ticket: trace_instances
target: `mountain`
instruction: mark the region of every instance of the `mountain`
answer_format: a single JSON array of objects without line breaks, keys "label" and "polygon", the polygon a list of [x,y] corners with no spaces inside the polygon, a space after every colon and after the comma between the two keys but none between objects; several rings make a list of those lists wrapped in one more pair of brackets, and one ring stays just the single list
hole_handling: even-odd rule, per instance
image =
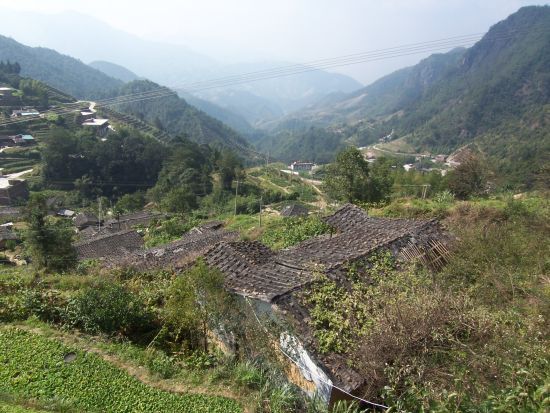
[{"label": "mountain", "polygon": [[[181,45],[149,41],[114,28],[103,22],[92,17],[73,12],[50,14],[14,11],[0,8],[2,19],[1,33],[20,40],[25,44],[46,46],[88,62],[95,61],[105,61],[120,65],[139,75],[166,86],[183,90],[189,83],[287,66],[293,63],[285,62],[261,62],[225,64]],[[314,71],[295,75],[264,80],[222,89],[210,89],[194,92],[196,97],[209,101],[242,117],[252,124],[272,119],[300,108],[329,93],[338,92],[350,92],[363,86],[349,76],[323,71]],[[260,102],[261,110],[249,112]],[[67,33],[71,33],[71,42],[67,42]],[[113,72],[106,72],[115,77]]]},{"label": "mountain", "polygon": [[[28,47],[16,42],[15,40],[0,36],[0,60],[18,62],[21,67],[21,75],[42,81],[66,93],[82,99],[109,98],[154,90],[158,91],[165,95],[170,91],[166,88],[161,89],[159,85],[149,81],[136,80],[126,84],[103,73],[85,64],[78,60],[49,49]],[[203,144],[211,144],[218,147],[228,147],[250,157],[254,156],[248,142],[235,131],[218,120],[195,108],[174,94],[160,98],[144,100],[138,99],[116,107],[119,111],[133,115],[146,122],[175,135],[184,135],[192,141]]]},{"label": "mountain", "polygon": [[[534,178],[550,160],[550,6],[531,6],[523,8],[492,27],[482,39],[467,50],[458,49],[445,54],[432,56],[413,67],[397,71],[361,90],[327,104],[314,106],[269,127],[284,137],[283,130],[293,130],[278,144],[280,148],[289,147],[289,141],[297,139],[312,125],[321,125],[341,133],[341,143],[352,143],[361,146],[374,142],[394,130],[394,137],[401,137],[419,151],[426,150],[439,153],[449,153],[465,145],[472,144],[485,154],[499,174],[515,185],[531,185]],[[272,147],[269,137],[258,146]]]},{"label": "mountain", "polygon": [[[459,62],[466,50],[462,48],[458,48],[446,53],[435,54],[424,59],[414,66],[401,69],[386,76],[363,88],[348,94],[337,93],[328,95],[297,113],[280,120],[277,122],[287,122],[292,119],[297,119],[326,125],[338,122],[355,122],[370,117],[382,116],[395,113],[407,105],[421,99],[431,86],[442,78],[450,68],[455,67]],[[266,124],[267,127],[273,127],[273,125]]]},{"label": "mountain", "polygon": [[[246,139],[220,121],[211,117],[204,112],[190,105],[183,99],[174,94],[151,99],[137,100],[114,106],[119,111],[133,115],[140,119],[174,135],[183,135],[191,140],[200,144],[208,144],[218,147],[227,147],[249,157],[253,155],[249,144]],[[137,80],[123,85],[118,92],[119,95],[126,95],[154,90],[162,92],[169,92],[168,88],[159,89],[159,85],[147,80]]]},{"label": "mountain", "polygon": [[126,83],[139,79],[139,76],[124,67],[110,62],[104,61],[95,61],[89,63],[89,67],[90,66],[96,69],[113,78],[118,79]]},{"label": "mountain", "polygon": [[[1,34],[9,35],[26,44],[46,46],[87,62],[98,61],[106,61],[120,65],[139,75],[169,86],[187,80],[196,80],[199,75],[209,75],[211,66],[216,64],[215,60],[180,45],[167,44],[145,40],[139,37],[114,28],[98,19],[77,12],[65,12],[54,14],[44,14],[1,9],[2,19]],[[71,42],[67,41],[67,33],[71,33]],[[25,22],[24,26],[19,22]]]},{"label": "mountain", "polygon": [[53,50],[40,47],[31,47],[23,45],[12,39],[0,35],[0,61],[8,61],[17,62],[22,66],[21,75],[30,77],[44,82],[69,94],[79,98],[97,98],[105,95],[122,85],[121,81],[108,76],[76,59],[59,53]]},{"label": "mountain", "polygon": [[[259,125],[300,109],[331,93],[348,93],[359,89],[362,85],[353,79],[345,75],[318,70],[310,70],[305,66],[295,65],[297,70],[304,69],[306,73],[301,73],[290,76],[274,77],[247,83],[237,84],[222,88],[211,88],[193,93],[203,99],[211,101],[245,118],[253,125]],[[258,63],[234,64],[220,69],[224,76],[240,76],[244,74],[271,71],[284,67],[292,66],[291,62],[266,62]]]}]

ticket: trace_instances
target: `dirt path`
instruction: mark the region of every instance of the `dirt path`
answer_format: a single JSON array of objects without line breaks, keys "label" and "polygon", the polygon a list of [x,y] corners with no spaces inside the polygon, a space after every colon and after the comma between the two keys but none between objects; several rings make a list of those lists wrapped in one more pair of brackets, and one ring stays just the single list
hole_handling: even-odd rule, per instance
[{"label": "dirt path", "polygon": [[228,385],[214,385],[208,386],[191,384],[182,382],[177,379],[164,379],[156,377],[148,371],[147,367],[139,365],[133,361],[128,361],[106,350],[99,348],[94,342],[100,343],[105,342],[98,338],[84,335],[76,331],[68,333],[53,329],[46,331],[40,328],[32,327],[22,324],[11,324],[16,327],[32,333],[59,340],[70,347],[77,347],[79,350],[95,354],[147,385],[168,392],[184,394],[202,394],[210,396],[219,396],[233,399],[238,401],[243,407],[243,413],[252,413],[254,410],[251,400],[247,400],[242,393],[240,393]]}]

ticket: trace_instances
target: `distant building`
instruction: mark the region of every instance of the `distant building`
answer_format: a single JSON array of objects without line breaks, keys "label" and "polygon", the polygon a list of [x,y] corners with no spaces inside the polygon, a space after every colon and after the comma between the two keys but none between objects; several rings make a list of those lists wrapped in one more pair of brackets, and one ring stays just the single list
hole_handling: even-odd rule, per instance
[{"label": "distant building", "polygon": [[307,216],[308,214],[308,209],[305,207],[301,205],[297,204],[291,204],[293,205],[288,205],[282,208],[280,215],[286,217],[290,217]]},{"label": "distant building", "polygon": [[11,116],[13,118],[23,117],[32,116],[38,116],[40,115],[39,111],[33,108],[24,108],[26,109],[17,110],[13,110]]},{"label": "distant building", "polygon": [[16,233],[12,231],[11,227],[0,226],[0,249],[1,249],[5,248],[8,241],[18,241],[19,237]]},{"label": "distant building", "polygon": [[99,224],[99,220],[95,214],[84,212],[76,215],[74,219],[74,223],[76,227],[80,230],[90,226],[96,226]]},{"label": "distant building", "polygon": [[67,209],[61,209],[57,211],[56,210],[56,215],[70,218],[74,216],[75,215],[75,211]]},{"label": "distant building", "polygon": [[107,135],[109,131],[109,121],[110,120],[106,119],[91,118],[86,120],[82,123],[82,126],[95,128],[96,132],[97,135],[102,137]]},{"label": "distant building", "polygon": [[442,163],[444,163],[447,157],[447,155],[440,154],[435,156],[435,162]]},{"label": "distant building", "polygon": [[293,171],[311,171],[315,165],[315,163],[309,162],[305,162],[295,161],[290,165],[290,169]]},{"label": "distant building", "polygon": [[415,169],[415,165],[413,164],[407,164],[403,165],[403,167],[407,172],[413,169]]},{"label": "distant building", "polygon": [[31,135],[26,134],[24,135],[20,134],[18,135],[14,135],[9,137],[9,138],[13,143],[14,145],[19,146],[24,146],[31,145],[35,143],[35,138]]},{"label": "distant building", "polygon": [[13,205],[21,201],[27,200],[29,195],[27,184],[25,180],[19,179],[9,179],[9,178],[0,176],[0,205],[8,206]]}]

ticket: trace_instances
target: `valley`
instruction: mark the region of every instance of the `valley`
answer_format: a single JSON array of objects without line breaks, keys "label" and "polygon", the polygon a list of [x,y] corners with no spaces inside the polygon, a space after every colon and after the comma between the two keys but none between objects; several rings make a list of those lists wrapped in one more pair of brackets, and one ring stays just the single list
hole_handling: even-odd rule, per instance
[{"label": "valley", "polygon": [[[6,23],[0,30],[0,412],[243,412],[247,413],[472,412],[543,412],[549,408],[550,298],[548,286],[550,147],[550,5],[522,7],[480,34],[408,44],[306,63],[274,58],[235,62],[218,60],[181,45],[133,35],[94,16],[70,11],[48,14],[14,9],[2,16]],[[413,55],[420,50],[426,56],[415,64],[390,73],[365,86],[336,68]],[[155,9],[133,3],[133,12],[150,11],[146,20],[123,16],[155,28]],[[306,10],[342,12],[346,6],[308,6]],[[294,40],[325,46],[320,39],[304,35]],[[115,4],[104,13],[117,18]],[[80,45],[92,35],[89,48]]]}]

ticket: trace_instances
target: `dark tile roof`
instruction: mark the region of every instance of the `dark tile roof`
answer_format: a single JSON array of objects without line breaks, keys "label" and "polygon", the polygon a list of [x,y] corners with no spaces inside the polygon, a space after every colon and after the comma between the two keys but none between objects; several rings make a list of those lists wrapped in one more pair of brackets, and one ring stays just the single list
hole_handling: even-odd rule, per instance
[{"label": "dark tile roof", "polygon": [[264,301],[270,301],[280,294],[294,289],[311,280],[313,275],[308,271],[277,262],[275,253],[262,244],[256,241],[239,241],[241,242],[223,243],[219,244],[205,255],[206,262],[210,265],[216,267],[221,270],[225,277],[225,284],[226,288],[242,295],[260,299]]},{"label": "dark tile roof", "polygon": [[74,244],[79,259],[90,259],[109,258],[126,255],[130,252],[140,249],[143,245],[143,239],[136,231],[130,230],[127,230],[114,233],[110,233],[78,242]]},{"label": "dark tile roof", "polygon": [[0,227],[0,241],[14,240],[18,240],[19,236],[14,232],[12,230],[5,227]]},{"label": "dark tile roof", "polygon": [[74,219],[75,226],[80,229],[89,226],[97,225],[99,222],[99,220],[97,216],[91,213],[86,212],[82,212],[82,213],[77,214]]},{"label": "dark tile roof", "polygon": [[280,213],[281,216],[289,217],[296,216],[307,216],[308,214],[308,209],[305,207],[301,205],[297,204],[291,204],[293,205],[288,205],[282,208],[281,212]]},{"label": "dark tile roof", "polygon": [[205,258],[209,264],[218,268],[225,274],[227,288],[243,295],[269,301],[304,286],[313,280],[317,271],[328,271],[337,269],[350,262],[365,257],[383,247],[389,246],[399,240],[414,238],[425,232],[438,231],[438,228],[433,229],[434,221],[427,221],[400,219],[372,218],[367,216],[363,209],[347,205],[325,220],[340,230],[336,235],[325,235],[312,238],[295,246],[276,253],[257,242],[224,243],[217,246],[207,254]]},{"label": "dark tile roof", "polygon": [[110,266],[129,266],[140,270],[144,270],[160,268],[171,268],[177,270],[183,269],[193,262],[199,257],[203,255],[216,244],[225,241],[231,241],[237,239],[239,235],[235,232],[227,231],[223,230],[212,230],[190,231],[183,235],[181,239],[175,241],[162,246],[152,248],[141,251],[137,251],[115,260],[111,260]]},{"label": "dark tile roof", "polygon": [[105,226],[110,228],[119,230],[124,229],[129,229],[134,226],[141,225],[148,226],[152,220],[156,219],[160,219],[166,217],[166,215],[161,213],[157,213],[146,211],[140,211],[134,213],[124,214],[117,218],[111,218],[105,222]]}]

